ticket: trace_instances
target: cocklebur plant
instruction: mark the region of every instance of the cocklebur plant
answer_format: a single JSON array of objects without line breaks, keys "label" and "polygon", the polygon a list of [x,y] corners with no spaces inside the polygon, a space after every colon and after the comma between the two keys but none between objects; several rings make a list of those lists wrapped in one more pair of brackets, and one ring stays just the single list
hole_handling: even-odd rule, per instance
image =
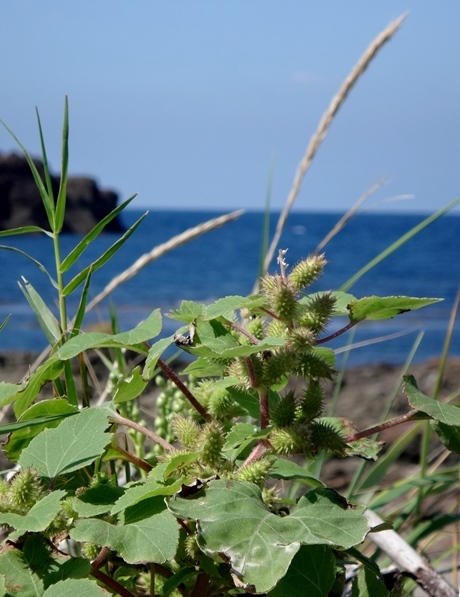
[{"label": "cocklebur plant", "polygon": [[[163,315],[156,309],[132,331],[82,332],[91,274],[115,254],[134,228],[90,266],[66,282],[64,277],[90,242],[127,203],[116,209],[62,260],[59,241],[65,209],[68,128],[66,107],[60,196],[53,198],[40,127],[45,169],[45,183],[26,153],[49,217],[50,230],[24,228],[1,235],[39,231],[51,237],[56,259],[56,277],[48,276],[57,292],[59,315],[57,319],[29,282],[24,285],[25,293],[51,346],[50,354],[21,384],[0,383],[0,405],[13,405],[17,421],[0,427],[0,432],[10,434],[2,450],[20,472],[0,484],[0,522],[9,532],[0,557],[0,588],[4,594],[28,595],[95,594],[146,594],[208,596],[256,593],[278,597],[302,592],[316,597],[341,594],[346,562],[360,562],[360,571],[353,582],[354,592],[366,589],[368,594],[388,595],[376,563],[358,550],[371,530],[363,505],[351,503],[327,487],[308,467],[320,453],[376,459],[381,444],[370,438],[383,428],[413,420],[430,419],[446,446],[459,452],[460,409],[423,396],[410,376],[403,383],[411,408],[405,415],[360,432],[347,421],[324,415],[323,381],[334,378],[335,353],[324,344],[362,321],[389,318],[433,303],[440,299],[401,297],[367,297],[359,299],[343,292],[309,293],[326,265],[325,256],[316,253],[289,268],[282,250],[276,272],[262,276],[259,293],[248,296],[227,296],[209,305],[186,301],[168,316],[185,324],[173,337],[160,338]],[[86,351],[113,350],[113,364],[100,352],[113,374],[105,401],[94,403],[85,379],[79,386],[71,361],[77,358],[84,379]],[[157,380],[161,398],[153,431],[143,423],[138,402],[152,380]],[[174,343],[194,357],[185,370],[186,382],[164,360],[164,352]],[[68,317],[66,298],[83,285],[79,305],[73,321]],[[130,368],[121,358],[126,350],[144,356],[142,363]],[[338,332],[328,335],[328,322],[338,316],[349,320]],[[142,439],[161,447],[157,454],[146,456]],[[54,389],[54,399],[43,399],[40,389],[49,383]],[[288,384],[293,377],[303,381],[304,389],[293,391]],[[292,497],[282,489],[292,483],[303,488]]]}]

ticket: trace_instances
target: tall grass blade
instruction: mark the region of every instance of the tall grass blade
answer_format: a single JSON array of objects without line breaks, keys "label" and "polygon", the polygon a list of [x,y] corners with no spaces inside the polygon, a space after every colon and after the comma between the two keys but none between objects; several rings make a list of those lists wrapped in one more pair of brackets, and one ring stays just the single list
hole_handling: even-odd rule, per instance
[{"label": "tall grass blade", "polygon": [[137,228],[146,216],[148,212],[146,212],[125,232],[121,238],[112,245],[95,261],[92,264],[85,268],[68,283],[63,290],[63,295],[66,296],[70,295],[86,278],[91,268],[94,273],[102,266],[119,250]]},{"label": "tall grass blade", "polygon": [[42,157],[44,169],[44,173],[47,191],[47,195],[50,197],[53,202],[53,210],[54,208],[54,196],[50,171],[49,169],[46,148],[44,140],[43,132],[41,124],[41,120],[39,115],[38,108],[36,108],[36,114],[39,132],[40,143],[41,147]]},{"label": "tall grass blade", "polygon": [[125,208],[138,194],[134,194],[128,199],[113,210],[99,222],[94,227],[76,246],[67,256],[62,262],[60,266],[60,271],[63,273],[69,269],[83,253],[90,244],[113,219],[122,212]]},{"label": "tall grass blade", "polygon": [[75,336],[80,333],[84,317],[86,310],[87,298],[89,290],[92,273],[92,268],[88,272],[87,276],[80,299],[79,305],[77,311],[73,324],[72,329],[70,336],[71,338]]},{"label": "tall grass blade", "polygon": [[452,309],[447,330],[442,353],[439,366],[438,375],[433,395],[436,398],[439,394],[441,387],[443,379],[448,356],[454,327],[458,310],[460,299],[460,289],[456,296]]},{"label": "tall grass blade", "polygon": [[40,262],[24,251],[15,247],[4,245],[0,245],[0,249],[8,250],[19,254],[23,256],[33,262],[49,279],[54,288],[58,288],[57,283],[42,263]]},{"label": "tall grass blade", "polygon": [[0,120],[0,124],[6,129],[16,142],[22,151],[27,161],[33,176],[36,185],[39,191],[46,213],[48,221],[50,226],[50,230],[53,230],[54,214],[54,202],[52,197],[48,193],[41,178],[37,168],[30,155],[26,149],[16,136],[2,120]]},{"label": "tall grass blade", "polygon": [[341,286],[340,290],[347,291],[365,274],[382,261],[398,249],[417,234],[433,222],[460,203],[460,198],[457,198],[446,206],[425,219],[402,236],[388,247],[357,272]]},{"label": "tall grass blade", "polygon": [[0,331],[2,331],[6,326],[11,318],[12,315],[10,313],[1,324],[0,322]]},{"label": "tall grass blade", "polygon": [[54,232],[57,233],[61,232],[63,226],[65,213],[67,190],[68,166],[68,160],[69,154],[68,150],[69,128],[68,105],[68,99],[67,95],[65,99],[64,118],[62,137],[61,173],[60,178],[60,183],[55,212],[54,227]]},{"label": "tall grass blade", "polygon": [[50,232],[44,229],[33,225],[29,225],[31,226],[26,226],[0,231],[0,237],[13,236],[21,234],[38,233],[44,233],[49,236],[53,236]]},{"label": "tall grass blade", "polygon": [[47,338],[48,342],[52,345],[59,341],[62,335],[58,322],[41,297],[29,282],[24,278],[22,278],[24,284],[18,283],[25,297],[35,314],[42,330]]},{"label": "tall grass blade", "polygon": [[302,182],[322,142],[327,135],[331,123],[350,92],[369,64],[385,43],[389,41],[399,28],[406,17],[406,12],[388,26],[385,30],[378,35],[363,54],[341,86],[339,90],[332,100],[328,108],[322,117],[315,132],[310,141],[305,154],[297,169],[291,189],[288,196],[286,204],[279,218],[274,237],[270,246],[265,260],[264,269],[267,270],[275,252],[291,209],[296,200],[301,188]]}]

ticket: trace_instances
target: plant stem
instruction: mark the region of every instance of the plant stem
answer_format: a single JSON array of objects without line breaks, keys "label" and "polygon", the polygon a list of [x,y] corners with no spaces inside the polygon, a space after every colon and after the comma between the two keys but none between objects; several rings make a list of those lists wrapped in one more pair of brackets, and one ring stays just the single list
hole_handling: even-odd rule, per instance
[{"label": "plant stem", "polygon": [[166,450],[171,451],[174,447],[161,437],[155,433],[146,428],[141,425],[119,415],[116,415],[109,417],[109,421],[134,429],[160,445]]},{"label": "plant stem", "polygon": [[206,594],[206,589],[210,579],[210,575],[205,572],[200,572],[197,577],[195,585],[189,597],[201,597]]},{"label": "plant stem", "polygon": [[236,323],[228,321],[223,321],[224,325],[228,325],[228,326],[233,328],[250,339],[253,344],[257,345],[261,342],[260,341],[243,327]]},{"label": "plant stem", "polygon": [[114,590],[116,595],[123,597],[134,597],[134,595],[119,583],[111,577],[97,569],[93,569],[90,574],[95,578],[107,586]]},{"label": "plant stem", "polygon": [[63,293],[64,283],[63,275],[61,271],[61,254],[59,238],[59,233],[55,232],[53,234],[53,243],[56,272],[56,277],[58,288],[59,309],[60,319],[60,324],[63,335],[62,338],[62,342],[65,343],[65,333],[67,329],[67,315],[66,298]]},{"label": "plant stem", "polygon": [[338,337],[352,328],[360,322],[358,321],[353,321],[355,322],[351,322],[344,327],[329,336],[328,336],[315,341],[316,345],[328,342]]},{"label": "plant stem", "polygon": [[192,405],[201,415],[206,421],[210,421],[211,417],[204,407],[202,406],[176,374],[165,362],[160,359],[159,358],[157,364],[162,370],[184,395],[189,401]]},{"label": "plant stem", "polygon": [[346,436],[344,441],[347,443],[351,443],[360,439],[365,438],[385,430],[407,422],[410,422],[414,416],[420,411],[413,409],[404,415],[400,416],[357,433]]},{"label": "plant stem", "polygon": [[259,396],[260,418],[260,425],[261,429],[265,429],[269,423],[269,407],[268,392],[266,388],[262,388],[264,389],[259,390]]},{"label": "plant stem", "polygon": [[115,450],[124,456],[133,464],[143,470],[147,472],[147,473],[151,471],[153,467],[149,463],[117,445],[112,445],[111,448]]}]

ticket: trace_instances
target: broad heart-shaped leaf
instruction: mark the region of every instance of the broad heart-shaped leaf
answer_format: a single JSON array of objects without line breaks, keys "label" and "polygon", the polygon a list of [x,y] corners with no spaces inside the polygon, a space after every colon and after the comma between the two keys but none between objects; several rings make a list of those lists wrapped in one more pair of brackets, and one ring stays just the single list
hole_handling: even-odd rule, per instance
[{"label": "broad heart-shaped leaf", "polygon": [[147,319],[142,322],[135,328],[129,331],[120,333],[114,335],[101,332],[96,332],[84,334],[80,334],[67,341],[56,353],[56,357],[62,360],[67,360],[76,356],[82,352],[90,349],[110,347],[119,348],[129,347],[146,353],[146,350],[140,345],[150,339],[155,337],[160,333],[162,322],[160,310],[156,309],[151,313]]},{"label": "broad heart-shaped leaf", "polygon": [[176,520],[166,508],[163,497],[159,496],[144,501],[149,503],[143,506],[143,514],[148,516],[144,518],[136,518],[131,522],[116,525],[97,519],[83,519],[76,522],[75,527],[70,534],[73,539],[79,541],[88,541],[115,550],[128,563],[133,564],[141,562],[150,562],[161,563],[172,559],[176,552],[179,536],[179,528]]},{"label": "broad heart-shaped leaf", "polygon": [[3,448],[6,455],[11,462],[16,462],[22,450],[40,433],[46,428],[50,428],[58,426],[63,419],[70,415],[78,413],[78,409],[69,404],[66,399],[56,398],[55,399],[45,400],[33,405],[22,414],[20,421],[16,424],[17,430],[9,430],[12,432]]},{"label": "broad heart-shaped leaf", "polygon": [[92,407],[81,411],[80,413],[65,420],[55,429],[46,429],[30,443],[28,447],[23,450],[19,460],[21,468],[30,467],[36,468],[41,476],[53,478],[61,474],[66,474],[89,465],[100,456],[105,447],[111,442],[112,434],[104,432],[108,426],[107,410],[103,408]]},{"label": "broad heart-shaped leaf", "polygon": [[431,426],[435,432],[436,432],[444,446],[449,450],[460,454],[460,426],[455,426],[447,425],[438,421],[431,421]]},{"label": "broad heart-shaped leaf", "polygon": [[39,577],[29,566],[20,550],[5,550],[0,555],[0,574],[5,580],[5,586],[7,590],[6,596],[14,596],[41,597],[44,591],[43,582]]},{"label": "broad heart-shaped leaf", "polygon": [[128,377],[120,379],[115,390],[114,397],[114,403],[118,404],[132,400],[138,397],[144,390],[148,382],[143,379],[140,372],[140,367],[136,366]]},{"label": "broad heart-shaped leaf", "polygon": [[392,318],[399,314],[418,309],[423,307],[444,300],[439,298],[421,298],[401,296],[379,297],[375,296],[371,296],[353,300],[348,304],[349,317],[351,322],[358,322],[364,320],[379,320]]},{"label": "broad heart-shaped leaf", "polygon": [[266,299],[262,296],[258,295],[248,296],[249,297],[237,296],[228,296],[220,299],[206,307],[205,317],[209,320],[217,318],[221,316],[231,319],[232,313],[236,310],[246,308],[250,310],[262,306],[266,303]]},{"label": "broad heart-shaped leaf", "polygon": [[324,485],[320,480],[315,478],[305,469],[294,462],[283,458],[276,458],[270,470],[269,475],[271,478],[287,480],[295,479],[308,486],[313,487],[323,487]]},{"label": "broad heart-shaped leaf", "polygon": [[413,408],[426,414],[440,422],[450,426],[460,426],[460,408],[452,405],[443,403],[426,396],[418,389],[415,378],[411,375],[405,375],[403,378],[403,390],[408,399],[410,404]]},{"label": "broad heart-shaped leaf", "polygon": [[242,578],[243,582],[254,585],[258,592],[268,592],[286,573],[294,556],[302,544],[339,546],[348,548],[363,541],[369,529],[362,506],[352,507],[334,491],[326,489],[313,489],[306,493],[289,516],[280,517],[270,512],[262,500],[260,489],[252,483],[218,480],[210,483],[208,488],[187,499],[176,497],[169,499],[169,509],[180,518],[191,518],[197,521],[200,547],[207,554],[224,553],[230,560],[233,568]]},{"label": "broad heart-shaped leaf", "polygon": [[97,585],[97,583],[88,579],[77,579],[67,578],[67,579],[52,585],[45,590],[41,597],[78,597],[82,596],[87,597],[103,597],[107,595],[113,595]]},{"label": "broad heart-shaped leaf", "polygon": [[100,485],[88,489],[82,494],[75,498],[72,508],[83,518],[87,518],[100,515],[110,511],[118,499],[123,495],[124,491],[122,487],[107,485]]},{"label": "broad heart-shaped leaf", "polygon": [[15,539],[27,532],[40,532],[45,530],[60,510],[60,501],[67,493],[62,490],[55,490],[47,495],[39,501],[24,515],[8,512],[4,512],[0,513],[0,524],[6,524],[14,528],[15,532],[10,534],[11,538]]},{"label": "broad heart-shaped leaf", "polygon": [[302,546],[293,559],[287,573],[270,593],[268,597],[323,597],[328,594],[335,580],[336,572],[335,558],[330,548],[323,545],[312,545],[310,546]]}]

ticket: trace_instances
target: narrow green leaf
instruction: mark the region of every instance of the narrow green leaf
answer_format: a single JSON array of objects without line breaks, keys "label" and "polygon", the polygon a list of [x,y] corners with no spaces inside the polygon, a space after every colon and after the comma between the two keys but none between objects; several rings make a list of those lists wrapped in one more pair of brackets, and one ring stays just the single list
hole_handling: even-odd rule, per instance
[{"label": "narrow green leaf", "polygon": [[48,231],[44,229],[33,225],[29,225],[31,226],[26,226],[0,231],[0,237],[13,236],[21,234],[38,233],[43,233],[51,237],[53,235]]},{"label": "narrow green leaf", "polygon": [[90,286],[91,279],[92,273],[91,267],[88,272],[82,292],[70,335],[70,339],[71,338],[79,334],[81,330],[86,310],[87,299]]},{"label": "narrow green leaf", "polygon": [[[29,153],[19,140],[4,122],[1,119],[0,122],[13,138],[21,149],[27,161],[33,176],[36,185],[39,191],[47,216],[48,221],[50,226],[50,230],[53,230],[54,208],[54,204],[53,197],[49,195],[46,189],[35,164]],[[39,130],[41,135],[40,120],[39,122]],[[46,159],[46,152],[43,158],[45,162]]]},{"label": "narrow green leaf", "polygon": [[348,280],[343,284],[340,290],[347,291],[365,274],[398,249],[404,244],[429,225],[443,215],[460,203],[460,197],[450,203],[442,209],[431,215],[410,230],[393,243],[357,272]]},{"label": "narrow green leaf", "polygon": [[123,235],[123,236],[112,245],[97,259],[92,264],[85,268],[70,281],[65,287],[63,291],[63,295],[66,296],[70,295],[86,278],[89,270],[96,271],[106,263],[123,245],[137,228],[145,217],[147,216],[148,212],[145,212]]},{"label": "narrow green leaf", "polygon": [[201,549],[209,555],[224,554],[230,559],[233,568],[244,582],[254,585],[257,592],[266,592],[273,589],[277,583],[286,573],[301,544],[339,546],[345,549],[361,542],[368,532],[368,526],[364,513],[364,506],[351,507],[346,501],[330,489],[313,489],[306,493],[289,516],[279,517],[272,513],[262,501],[259,488],[255,484],[221,480],[210,482],[206,489],[187,499],[175,496],[169,500],[169,508],[178,517],[196,519],[198,526],[198,541]]},{"label": "narrow green leaf", "polygon": [[15,539],[27,532],[40,532],[45,530],[55,517],[61,508],[60,501],[67,493],[62,490],[55,490],[47,495],[39,501],[24,515],[8,512],[0,512],[0,523],[9,525],[15,529],[15,532],[10,534],[11,539]]},{"label": "narrow green leaf", "polygon": [[336,565],[334,556],[330,548],[322,545],[316,545],[312,546],[302,546],[293,559],[286,574],[268,595],[268,597],[316,597],[323,597],[329,594],[329,592],[335,580],[336,572]]},{"label": "narrow green leaf", "polygon": [[4,321],[0,323],[0,331],[2,331],[6,326],[10,320],[12,315],[10,313],[5,319]]},{"label": "narrow green leaf", "polygon": [[36,114],[39,132],[40,143],[41,147],[42,155],[42,159],[44,167],[44,172],[47,191],[47,195],[52,199],[53,203],[53,210],[54,208],[54,198],[52,181],[50,172],[48,164],[47,154],[44,139],[38,108],[36,108]]},{"label": "narrow green leaf", "polygon": [[42,595],[42,597],[80,597],[84,595],[86,597],[103,597],[106,595],[112,595],[112,594],[96,584],[97,583],[88,579],[81,578],[83,579],[66,578],[66,579],[50,586],[46,590]]},{"label": "narrow green leaf", "polygon": [[15,395],[10,397],[10,401],[15,401],[14,410],[16,417],[19,418],[29,407],[34,401],[43,386],[48,382],[57,379],[63,371],[64,365],[60,360],[55,357],[51,357],[36,369],[27,381],[25,388],[22,384],[18,386],[18,390]]},{"label": "narrow green leaf", "polygon": [[63,226],[66,206],[68,167],[68,161],[69,153],[68,149],[69,129],[68,98],[66,95],[65,99],[64,118],[62,136],[61,172],[60,178],[60,182],[54,218],[54,229],[55,233],[60,233]]},{"label": "narrow green leaf", "polygon": [[149,500],[150,516],[127,524],[114,525],[99,519],[90,519],[78,520],[70,534],[73,539],[79,541],[87,541],[106,546],[115,551],[129,564],[134,564],[146,561],[160,563],[173,559],[176,552],[179,536],[179,527],[176,520],[166,509],[163,497],[160,496]]},{"label": "narrow green leaf", "polygon": [[30,568],[21,551],[16,549],[11,550],[4,550],[0,555],[0,575],[5,579],[4,583],[8,592],[5,594],[9,597],[12,596],[42,597],[44,589],[42,579]]},{"label": "narrow green leaf", "polygon": [[93,229],[85,236],[67,256],[62,262],[60,266],[60,271],[63,272],[67,271],[77,260],[91,243],[112,220],[123,211],[128,204],[138,195],[135,194],[118,206],[111,212],[95,225]]},{"label": "narrow green leaf", "polygon": [[460,407],[443,403],[424,395],[418,388],[415,378],[411,375],[403,375],[403,390],[408,399],[411,406],[416,409],[428,415],[434,419],[448,426],[460,426]]},{"label": "narrow green leaf", "polygon": [[50,478],[54,478],[61,474],[66,474],[87,466],[100,456],[105,447],[111,442],[112,434],[106,432],[108,425],[107,412],[103,409],[94,407],[82,410],[79,414],[65,420],[56,429],[46,429],[41,434],[34,438],[27,448],[22,451],[19,461],[21,467],[32,467],[37,469],[40,475]]},{"label": "narrow green leaf", "polygon": [[75,382],[73,370],[70,362],[66,361],[64,364],[64,370],[66,386],[66,392],[67,398],[69,402],[72,406],[78,407],[78,394]]},{"label": "narrow green leaf", "polygon": [[380,297],[374,296],[355,299],[348,304],[349,317],[351,322],[358,322],[364,320],[376,320],[389,319],[401,314],[412,310],[416,310],[425,306],[439,302],[443,300],[439,298],[421,298],[401,296]]},{"label": "narrow green leaf", "polygon": [[49,309],[46,304],[30,283],[23,277],[22,278],[24,284],[23,286],[20,282],[19,285],[28,302],[35,314],[41,328],[50,344],[53,345],[61,338],[62,333],[56,319]]},{"label": "narrow green leaf", "polygon": [[31,261],[36,266],[47,276],[54,288],[59,288],[56,282],[54,279],[44,266],[44,265],[27,253],[15,247],[4,245],[0,245],[0,249],[7,250],[17,253],[25,257]]}]

